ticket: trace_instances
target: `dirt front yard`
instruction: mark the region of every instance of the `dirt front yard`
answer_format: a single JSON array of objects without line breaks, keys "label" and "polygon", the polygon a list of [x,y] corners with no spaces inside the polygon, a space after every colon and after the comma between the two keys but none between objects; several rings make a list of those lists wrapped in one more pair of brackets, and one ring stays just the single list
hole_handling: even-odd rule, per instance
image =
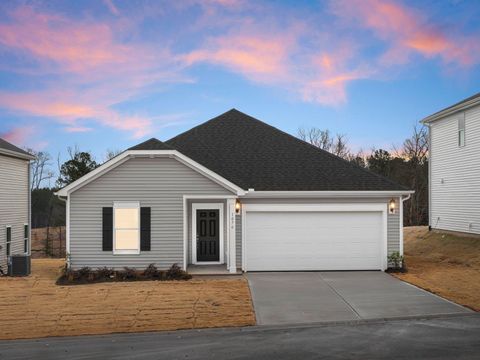
[{"label": "dirt front yard", "polygon": [[64,261],[56,259],[34,259],[32,263],[32,275],[25,278],[0,278],[0,339],[8,339],[112,333],[117,332],[135,332],[197,328],[240,326],[255,325],[255,319],[248,285],[245,279],[239,278],[179,281],[151,281],[120,283],[108,283],[68,286],[58,286],[54,284]]},{"label": "dirt front yard", "polygon": [[404,232],[404,247],[405,259],[408,270],[406,274],[394,274],[399,278],[420,287],[475,310],[480,312],[480,236],[466,236],[434,231],[429,232],[427,227],[405,227]]}]

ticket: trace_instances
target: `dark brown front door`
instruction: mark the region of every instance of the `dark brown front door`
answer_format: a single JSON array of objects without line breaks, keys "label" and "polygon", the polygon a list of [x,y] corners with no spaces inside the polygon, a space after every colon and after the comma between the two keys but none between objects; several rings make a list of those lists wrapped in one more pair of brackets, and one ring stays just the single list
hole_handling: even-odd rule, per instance
[{"label": "dark brown front door", "polygon": [[197,215],[197,261],[219,261],[220,250],[219,247],[219,210],[212,210],[207,209],[203,210],[197,210],[196,217]]}]

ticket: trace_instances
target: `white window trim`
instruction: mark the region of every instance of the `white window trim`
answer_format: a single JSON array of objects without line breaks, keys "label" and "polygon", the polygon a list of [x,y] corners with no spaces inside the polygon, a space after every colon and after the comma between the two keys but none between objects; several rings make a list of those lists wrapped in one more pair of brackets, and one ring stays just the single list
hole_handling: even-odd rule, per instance
[{"label": "white window trim", "polygon": [[[192,235],[191,239],[192,249],[192,264],[197,265],[205,265],[224,264],[224,203],[192,203],[192,210],[191,229]],[[214,210],[219,210],[219,236],[220,248],[219,261],[215,261],[201,262],[197,261],[197,252],[196,241],[197,233],[196,222],[197,218],[196,215],[196,211],[201,209]]]},{"label": "white window trim", "polygon": [[382,244],[380,264],[381,268],[380,270],[384,271],[388,268],[387,255],[388,257],[387,220],[388,204],[378,203],[356,203],[352,204],[349,203],[345,204],[244,204],[242,207],[242,269],[244,272],[248,272],[248,265],[246,260],[247,248],[246,230],[249,212],[276,212],[292,211],[299,212],[310,212],[312,211],[319,212],[380,212],[382,216]]},{"label": "white window trim", "polygon": [[[27,244],[26,250],[28,250],[23,253],[27,255],[28,255],[30,250],[29,237],[30,239],[30,227],[28,223],[24,223],[23,232],[24,249],[25,251],[25,242],[26,240]],[[27,237],[25,237],[25,226],[29,227],[28,228],[27,235]]]},{"label": "white window trim", "polygon": [[[457,143],[458,147],[462,148],[466,146],[466,124],[465,113],[462,113],[457,119]],[[462,129],[460,126],[460,122],[463,121],[463,125]],[[463,140],[463,145],[462,143]]]},{"label": "white window trim", "polygon": [[[140,218],[140,202],[114,202],[113,211],[113,255],[140,255],[140,235],[141,231],[140,226],[141,219]],[[115,214],[115,208],[126,208],[130,209],[132,208],[136,208],[138,212],[138,228],[137,245],[137,249],[133,250],[116,250],[116,237]]]}]

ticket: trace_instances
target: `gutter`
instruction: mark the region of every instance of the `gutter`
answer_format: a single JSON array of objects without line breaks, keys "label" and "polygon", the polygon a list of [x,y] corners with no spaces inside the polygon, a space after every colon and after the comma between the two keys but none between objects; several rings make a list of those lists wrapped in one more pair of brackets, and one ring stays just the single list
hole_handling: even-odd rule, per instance
[{"label": "gutter", "polygon": [[413,190],[400,190],[396,191],[249,191],[243,196],[240,198],[313,198],[311,197],[319,198],[363,198],[374,197],[378,198],[383,197],[396,197],[408,195],[408,199],[414,192]]},{"label": "gutter", "polygon": [[462,111],[474,106],[479,105],[480,105],[480,95],[470,100],[448,108],[440,111],[424,118],[420,121],[421,123],[426,124],[433,122],[440,119],[454,114],[457,112]]}]

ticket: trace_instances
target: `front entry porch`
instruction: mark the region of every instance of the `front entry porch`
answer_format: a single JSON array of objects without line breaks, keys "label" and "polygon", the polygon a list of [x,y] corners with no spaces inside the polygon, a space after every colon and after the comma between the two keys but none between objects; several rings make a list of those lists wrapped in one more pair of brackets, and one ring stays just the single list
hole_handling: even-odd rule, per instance
[{"label": "front entry porch", "polygon": [[195,276],[202,275],[241,275],[242,273],[241,269],[237,269],[237,272],[232,272],[227,268],[226,264],[210,265],[197,265],[189,264],[187,268],[187,272],[191,275]]},{"label": "front entry porch", "polygon": [[184,268],[193,275],[212,275],[233,274],[237,274],[236,253],[235,216],[235,205],[236,197],[231,195],[207,196],[192,196],[184,196],[185,244],[185,253]]}]

